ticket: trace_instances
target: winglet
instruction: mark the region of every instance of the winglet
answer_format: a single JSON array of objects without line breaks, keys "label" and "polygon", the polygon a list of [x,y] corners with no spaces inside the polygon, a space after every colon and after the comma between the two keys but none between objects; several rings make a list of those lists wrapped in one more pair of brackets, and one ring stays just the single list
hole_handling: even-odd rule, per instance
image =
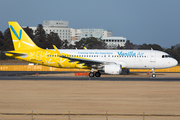
[{"label": "winglet", "polygon": [[88,48],[84,47],[85,50],[88,50],[86,49]]}]

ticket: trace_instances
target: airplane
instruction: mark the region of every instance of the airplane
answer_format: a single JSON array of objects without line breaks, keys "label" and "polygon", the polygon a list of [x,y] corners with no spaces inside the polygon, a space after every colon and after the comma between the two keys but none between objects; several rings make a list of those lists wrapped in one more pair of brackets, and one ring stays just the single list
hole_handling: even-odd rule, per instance
[{"label": "airplane", "polygon": [[17,22],[13,21],[8,21],[14,48],[16,50],[8,51],[5,54],[10,57],[25,61],[29,61],[29,62],[46,66],[61,68],[73,68],[88,69],[92,70],[89,73],[89,77],[100,77],[102,72],[115,75],[120,74],[124,71],[129,72],[129,69],[152,69],[152,77],[156,77],[155,70],[155,69],[159,69],[172,67],[177,65],[178,63],[177,61],[168,54],[164,52],[151,49],[152,50],[131,50],[133,49],[126,50],[118,49],[120,50],[88,49],[57,49],[55,45],[53,45],[54,49],[43,49],[37,46],[31,39]]}]

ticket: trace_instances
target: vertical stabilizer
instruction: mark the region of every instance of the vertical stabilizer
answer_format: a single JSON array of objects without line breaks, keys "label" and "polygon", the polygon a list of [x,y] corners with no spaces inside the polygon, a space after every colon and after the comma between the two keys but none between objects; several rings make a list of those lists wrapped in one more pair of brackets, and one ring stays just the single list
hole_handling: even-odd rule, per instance
[{"label": "vertical stabilizer", "polygon": [[9,23],[10,33],[11,31],[11,36],[13,41],[14,49],[17,50],[29,50],[42,49],[38,47],[31,39],[22,28],[18,23],[13,21],[14,22],[7,22]]}]

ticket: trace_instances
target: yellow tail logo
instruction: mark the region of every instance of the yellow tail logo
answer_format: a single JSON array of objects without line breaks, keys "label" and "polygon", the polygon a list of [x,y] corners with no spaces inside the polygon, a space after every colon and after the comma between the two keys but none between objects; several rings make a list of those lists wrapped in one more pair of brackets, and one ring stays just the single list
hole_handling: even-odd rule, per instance
[{"label": "yellow tail logo", "polygon": [[38,49],[42,49],[37,46],[36,45],[26,33],[20,26],[17,22],[7,22],[9,23],[9,27],[10,29],[13,42],[15,50],[30,50],[34,49],[32,50]]}]

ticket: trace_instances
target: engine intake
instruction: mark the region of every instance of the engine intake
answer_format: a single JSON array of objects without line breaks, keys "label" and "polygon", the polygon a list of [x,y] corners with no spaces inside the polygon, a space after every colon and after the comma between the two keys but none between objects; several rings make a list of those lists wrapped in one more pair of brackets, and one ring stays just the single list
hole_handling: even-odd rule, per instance
[{"label": "engine intake", "polygon": [[105,73],[110,74],[121,74],[122,70],[122,66],[119,64],[115,64],[111,65],[104,65],[104,68],[103,69]]}]

